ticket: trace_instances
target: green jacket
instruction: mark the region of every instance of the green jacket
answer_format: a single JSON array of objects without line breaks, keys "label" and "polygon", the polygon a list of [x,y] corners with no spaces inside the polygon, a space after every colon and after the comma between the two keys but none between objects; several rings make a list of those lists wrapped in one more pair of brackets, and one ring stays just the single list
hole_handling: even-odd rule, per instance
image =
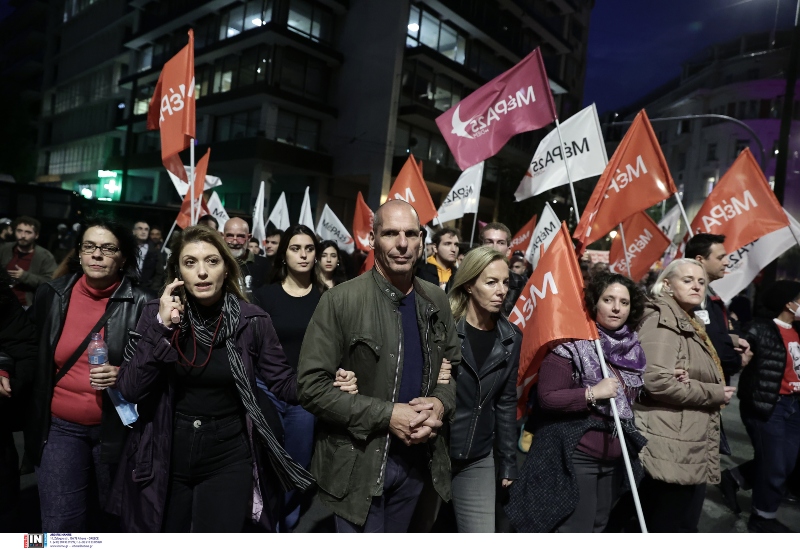
[{"label": "green jacket", "polygon": [[[388,427],[403,371],[402,322],[398,306],[403,294],[374,269],[350,281],[324,292],[307,329],[299,360],[298,373],[298,398],[303,407],[318,418],[315,449],[311,469],[320,489],[319,498],[338,515],[361,526],[365,523],[373,496],[380,496],[383,492],[384,473],[390,440]],[[443,385],[437,383],[442,358],[451,360],[453,373],[458,371],[461,345],[446,295],[436,286],[415,277],[417,318],[423,345],[424,364],[422,396],[437,397],[444,406],[444,423],[452,419],[455,408],[455,381]],[[451,475],[448,447],[442,435],[427,443],[432,484],[445,501],[449,501]],[[339,367],[355,372],[358,380],[358,394],[354,395],[342,392],[331,384]]]}]

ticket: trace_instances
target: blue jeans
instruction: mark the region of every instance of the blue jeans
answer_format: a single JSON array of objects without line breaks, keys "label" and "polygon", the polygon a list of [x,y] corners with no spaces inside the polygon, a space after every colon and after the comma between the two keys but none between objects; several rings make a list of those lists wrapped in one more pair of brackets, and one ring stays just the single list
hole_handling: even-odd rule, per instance
[{"label": "blue jeans", "polygon": [[417,503],[424,486],[423,468],[395,455],[390,451],[387,461],[385,470],[383,494],[372,498],[372,502],[364,526],[359,526],[337,515],[334,515],[337,533],[407,533],[409,528]]},{"label": "blue jeans", "polygon": [[787,481],[795,466],[800,450],[800,398],[796,395],[780,396],[771,415],[767,421],[763,421],[742,411],[741,416],[753,444],[755,457],[755,474],[753,480],[753,511],[765,518],[774,518],[782,500],[787,486]]},{"label": "blue jeans", "polygon": [[[290,405],[280,400],[261,384],[260,379],[258,385],[270,398],[281,420],[284,430],[284,449],[295,461],[306,469],[310,468],[314,444],[315,416],[298,405]],[[297,490],[293,490],[285,494],[284,508],[279,526],[280,532],[291,532],[296,526],[299,521],[301,513],[307,509],[311,502],[311,493],[305,494]]]},{"label": "blue jeans", "polygon": [[[109,495],[112,476],[112,465],[100,461],[101,445],[100,426],[84,426],[53,417],[40,464],[36,469],[41,508],[43,532],[68,533],[98,531],[98,527],[86,528],[92,505],[92,519],[99,519],[102,527],[102,512]],[[92,485],[96,486],[97,498],[93,497]],[[90,504],[98,503],[95,499],[99,499],[99,508]]]}]

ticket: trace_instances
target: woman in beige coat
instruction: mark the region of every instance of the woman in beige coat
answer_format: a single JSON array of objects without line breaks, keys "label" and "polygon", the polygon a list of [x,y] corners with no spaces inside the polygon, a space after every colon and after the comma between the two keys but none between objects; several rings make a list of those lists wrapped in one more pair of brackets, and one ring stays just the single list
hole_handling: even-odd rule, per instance
[{"label": "woman in beige coat", "polygon": [[719,483],[720,408],[730,400],[736,388],[726,387],[718,356],[702,324],[695,319],[693,311],[703,302],[707,281],[704,269],[696,260],[682,259],[671,262],[657,280],[652,291],[653,298],[646,307],[645,315],[637,331],[647,359],[644,380],[645,394],[634,407],[636,425],[649,442],[639,455],[647,473],[640,490],[646,521],[650,532],[696,532],[705,495],[706,483]]}]

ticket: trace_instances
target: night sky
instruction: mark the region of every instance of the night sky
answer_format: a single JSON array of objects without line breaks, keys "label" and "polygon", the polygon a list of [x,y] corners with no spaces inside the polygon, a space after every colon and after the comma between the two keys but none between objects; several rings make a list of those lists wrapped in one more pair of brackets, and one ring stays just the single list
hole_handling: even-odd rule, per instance
[{"label": "night sky", "polygon": [[682,62],[697,55],[710,45],[734,39],[746,33],[771,31],[774,24],[778,5],[777,29],[790,29],[794,20],[796,0],[718,0],[597,0],[591,16],[584,98],[585,106],[595,101],[599,113],[623,107],[680,74]]}]

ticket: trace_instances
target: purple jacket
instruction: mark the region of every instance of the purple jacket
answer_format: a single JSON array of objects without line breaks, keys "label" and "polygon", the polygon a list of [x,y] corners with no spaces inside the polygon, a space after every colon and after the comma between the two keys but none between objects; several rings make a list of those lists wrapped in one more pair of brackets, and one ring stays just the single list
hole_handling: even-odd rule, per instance
[{"label": "purple jacket", "polygon": [[[120,516],[124,532],[160,532],[167,498],[173,425],[173,388],[168,375],[177,359],[177,353],[168,340],[172,332],[158,321],[159,302],[155,299],[146,305],[139,320],[135,334],[131,334],[136,351],[122,363],[116,385],[127,400],[138,405],[139,419],[134,425],[123,452],[108,507],[109,511]],[[252,388],[256,392],[256,374],[278,398],[296,405],[296,376],[288,364],[269,316],[257,306],[241,301],[241,317],[234,337]],[[254,478],[252,504],[253,517],[271,532],[275,523],[272,514],[283,497],[278,481],[274,477],[262,444],[256,444],[252,421],[248,415],[246,421],[254,464]]]}]

